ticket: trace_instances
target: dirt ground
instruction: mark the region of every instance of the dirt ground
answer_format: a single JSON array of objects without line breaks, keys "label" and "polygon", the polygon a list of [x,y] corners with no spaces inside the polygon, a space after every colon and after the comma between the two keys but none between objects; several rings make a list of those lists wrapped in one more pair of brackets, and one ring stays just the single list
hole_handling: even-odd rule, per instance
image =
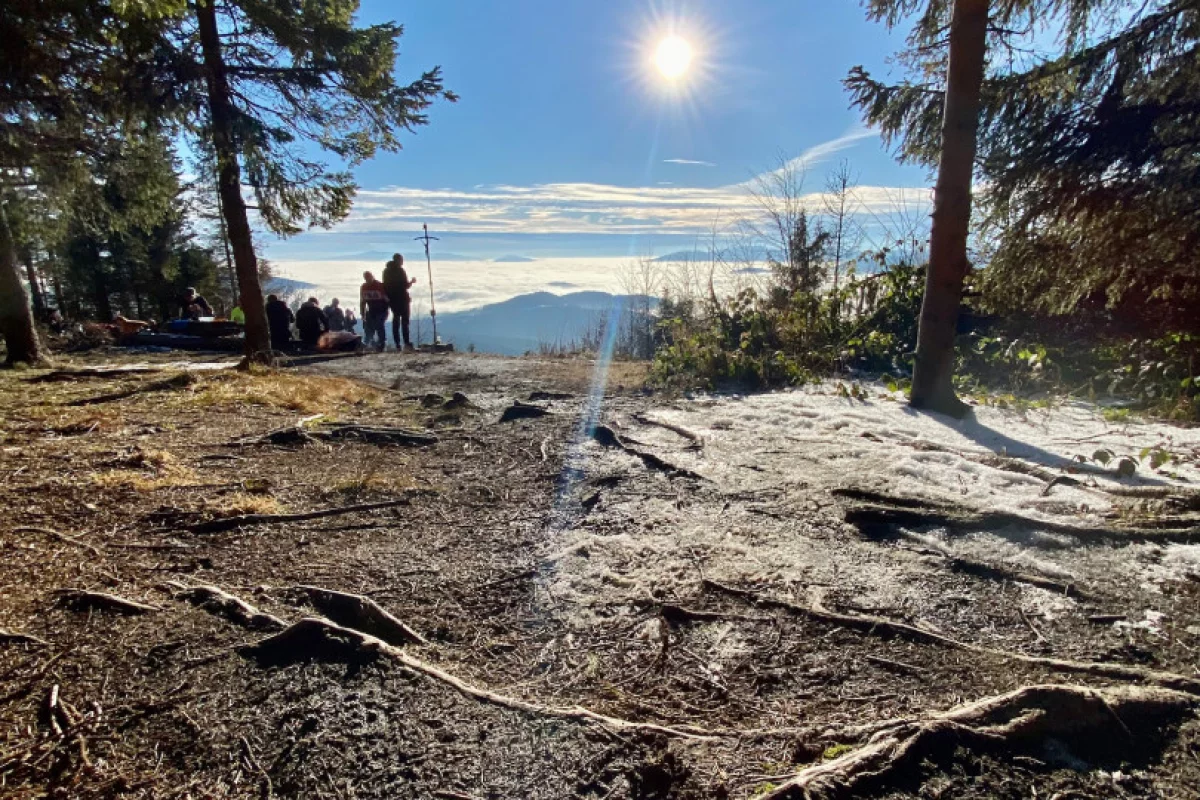
[{"label": "dirt ground", "polygon": [[[644,367],[617,363],[605,374],[588,361],[385,354],[302,364],[254,375],[105,352],[65,366],[143,363],[151,371],[112,375],[0,373],[0,609],[0,797],[669,798],[807,796],[1079,798],[1200,796],[1200,567],[1192,571],[1194,494],[1171,484],[1154,502],[1182,504],[1148,518],[1122,509],[1104,535],[897,501],[886,479],[849,486],[844,469],[834,481],[811,443],[728,421],[729,404],[767,401],[664,396],[643,391]],[[320,606],[309,586],[363,596],[408,625],[421,641],[385,646],[378,628],[334,618],[331,637],[261,647],[285,624],[339,613]],[[1091,705],[1018,697],[981,716],[934,717],[950,708],[1031,686],[1088,687]],[[194,603],[196,587],[217,587],[276,619],[248,618],[233,607]],[[850,459],[870,440],[855,429],[820,441]],[[759,410],[780,431],[804,432],[769,403]],[[881,412],[862,405],[862,429],[882,439]],[[374,435],[385,426],[420,434],[403,441]],[[499,421],[515,400],[541,408]],[[342,512],[304,520],[275,518],[325,510]],[[113,608],[97,592],[140,604]],[[359,424],[367,439],[334,432]],[[801,785],[823,767],[834,777]]]}]

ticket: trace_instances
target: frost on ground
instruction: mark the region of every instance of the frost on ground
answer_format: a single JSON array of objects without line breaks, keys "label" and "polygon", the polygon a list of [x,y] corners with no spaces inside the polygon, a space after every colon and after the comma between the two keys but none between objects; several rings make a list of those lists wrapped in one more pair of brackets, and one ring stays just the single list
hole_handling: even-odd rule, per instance
[{"label": "frost on ground", "polygon": [[[548,544],[544,578],[553,596],[567,599],[574,624],[587,625],[612,612],[614,602],[643,603],[650,597],[692,596],[702,577],[744,585],[770,586],[804,596],[819,592],[848,608],[906,618],[986,642],[1000,634],[982,622],[979,588],[947,583],[946,555],[1052,579],[1119,597],[1125,625],[1158,636],[1169,623],[1171,600],[1162,590],[1166,584],[1200,574],[1200,544],[1163,543],[1087,546],[1058,528],[1064,525],[1153,524],[1164,512],[1163,495],[1200,492],[1200,431],[1147,422],[1109,423],[1096,407],[1080,402],[1023,412],[978,406],[966,421],[913,411],[896,396],[875,386],[864,401],[843,396],[828,386],[752,396],[705,396],[635,411],[619,405],[609,408],[609,420],[627,439],[708,480],[692,488],[644,470],[634,457],[590,443],[579,449],[584,476],[626,476],[602,491],[588,514],[564,520]],[[972,511],[1010,513],[1030,522],[991,530],[955,532],[933,526],[906,530],[903,540],[883,543],[848,534],[834,490],[850,488],[930,500]],[[1016,581],[1020,610],[1043,625],[1113,611],[1113,605],[1091,597],[1089,602]],[[1118,475],[1118,465],[1125,457],[1138,464],[1132,475]],[[679,431],[700,437],[699,447]]]}]

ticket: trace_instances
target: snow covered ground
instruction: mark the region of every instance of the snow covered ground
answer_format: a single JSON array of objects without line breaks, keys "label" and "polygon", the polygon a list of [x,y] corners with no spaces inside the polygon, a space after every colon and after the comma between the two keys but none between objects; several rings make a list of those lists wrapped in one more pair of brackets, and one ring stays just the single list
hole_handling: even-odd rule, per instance
[{"label": "snow covered ground", "polygon": [[[846,398],[835,382],[801,390],[746,396],[702,396],[677,402],[610,405],[605,418],[629,440],[712,482],[693,487],[648,471],[632,456],[591,443],[582,446],[583,494],[603,485],[591,509],[575,519],[568,516],[547,544],[545,578],[549,592],[567,607],[573,624],[586,626],[621,602],[634,606],[650,597],[688,597],[704,577],[746,585],[788,585],[797,596],[834,592],[842,605],[912,619],[941,629],[976,626],[993,598],[961,589],[947,579],[942,553],[1089,586],[1104,586],[1106,595],[1133,598],[1124,624],[1159,633],[1172,612],[1162,584],[1200,574],[1200,544],[1097,545],[1038,528],[1037,521],[1090,526],[1158,514],[1160,501],[1126,496],[1131,491],[1200,492],[1200,430],[1139,421],[1107,422],[1099,408],[1081,402],[1023,412],[981,406],[965,421],[916,412],[880,386],[867,386],[867,399]],[[905,547],[865,540],[842,521],[842,508],[830,490],[850,487],[946,502],[970,510],[1011,512],[1033,523],[970,533],[931,529],[912,531],[931,546],[921,553],[920,538],[907,538]],[[1017,584],[1021,608],[1043,620],[1083,618],[1097,608],[1036,586]],[[703,438],[703,448],[689,447],[688,438],[644,419],[669,423]],[[1124,457],[1133,460],[1133,475],[1118,476],[1117,465]],[[1168,460],[1152,469],[1151,453]],[[1048,487],[1048,476],[1071,478]],[[1015,463],[1036,474],[1011,471]]]}]

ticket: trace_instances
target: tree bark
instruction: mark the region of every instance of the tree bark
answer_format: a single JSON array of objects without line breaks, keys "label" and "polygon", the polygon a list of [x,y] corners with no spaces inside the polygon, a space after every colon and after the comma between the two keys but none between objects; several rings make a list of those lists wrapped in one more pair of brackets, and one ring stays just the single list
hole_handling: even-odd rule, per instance
[{"label": "tree bark", "polygon": [[21,259],[25,267],[32,305],[36,319],[42,319],[46,308],[46,302],[39,284],[32,254],[27,247],[21,253]]},{"label": "tree bark", "polygon": [[920,320],[910,405],[962,417],[969,408],[956,397],[952,384],[955,338],[964,280],[968,270],[967,245],[971,205],[971,188],[977,143],[980,98],[985,62],[989,0],[955,0],[949,39],[949,59],[942,134],[942,149],[934,198],[929,263]]},{"label": "tree bark", "polygon": [[6,363],[10,365],[19,362],[36,363],[42,360],[42,352],[29,302],[29,297],[20,277],[16,249],[3,206],[0,203],[0,328],[7,346]]},{"label": "tree bark", "polygon": [[245,327],[246,353],[251,360],[267,360],[271,350],[262,291],[245,202],[241,193],[241,178],[233,127],[233,111],[213,0],[197,0],[196,13],[205,66],[213,142],[217,160],[217,180],[221,209],[232,250],[237,274],[241,306],[246,316]]}]

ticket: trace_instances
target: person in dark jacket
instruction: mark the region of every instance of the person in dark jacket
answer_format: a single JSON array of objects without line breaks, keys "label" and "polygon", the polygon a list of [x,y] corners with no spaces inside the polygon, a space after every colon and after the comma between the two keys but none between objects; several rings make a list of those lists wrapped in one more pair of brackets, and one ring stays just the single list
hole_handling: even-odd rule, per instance
[{"label": "person in dark jacket", "polygon": [[324,309],[324,313],[328,321],[329,330],[333,332],[340,332],[346,330],[346,313],[340,306],[340,302],[338,298],[334,298],[329,306]]},{"label": "person in dark jacket", "polygon": [[274,350],[285,352],[289,350],[291,345],[291,333],[290,326],[296,319],[290,308],[276,296],[272,294],[268,296],[265,308],[269,329],[272,348]]},{"label": "person in dark jacket", "polygon": [[306,303],[296,312],[295,319],[302,347],[308,350],[316,350],[322,333],[327,332],[330,327],[326,316],[320,307],[318,299],[310,297]]},{"label": "person in dark jacket", "polygon": [[411,297],[408,290],[416,283],[416,279],[409,279],[403,266],[404,260],[402,254],[396,253],[393,258],[385,267],[382,280],[393,316],[392,321],[392,335],[397,350],[401,349],[401,333],[403,337],[403,347],[407,350],[413,349],[410,338]]},{"label": "person in dark jacket", "polygon": [[379,352],[383,351],[386,345],[385,323],[388,313],[389,301],[384,284],[377,280],[370,271],[363,273],[364,281],[360,289],[360,310],[364,325],[364,344],[369,347],[374,345]]},{"label": "person in dark jacket", "polygon": [[194,289],[188,287],[180,303],[180,319],[187,319],[196,320],[203,316],[213,316],[213,311],[207,300]]}]

